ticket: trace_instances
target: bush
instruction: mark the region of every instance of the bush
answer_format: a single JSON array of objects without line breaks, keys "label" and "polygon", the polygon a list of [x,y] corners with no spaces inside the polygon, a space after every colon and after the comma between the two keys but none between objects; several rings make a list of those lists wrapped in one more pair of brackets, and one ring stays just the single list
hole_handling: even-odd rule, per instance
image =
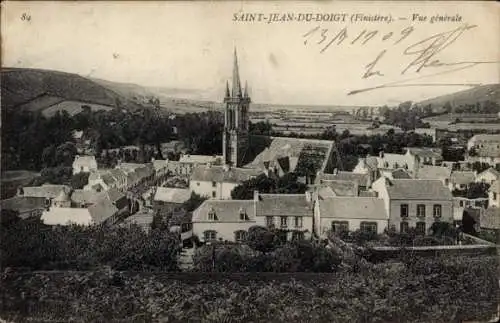
[{"label": "bush", "polygon": [[102,265],[108,265],[117,270],[177,270],[177,254],[179,250],[179,242],[176,236],[156,230],[152,230],[149,235],[138,226],[120,227],[93,226],[89,227],[75,226],[46,227],[39,219],[26,219],[1,228],[1,261],[2,267],[28,267],[34,270],[51,270],[55,269],[66,270],[86,270],[95,268]]}]

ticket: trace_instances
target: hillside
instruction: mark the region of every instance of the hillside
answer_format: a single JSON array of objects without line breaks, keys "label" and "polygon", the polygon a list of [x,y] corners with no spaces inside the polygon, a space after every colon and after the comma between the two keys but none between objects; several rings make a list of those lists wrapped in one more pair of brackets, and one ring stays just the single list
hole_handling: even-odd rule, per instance
[{"label": "hillside", "polygon": [[48,70],[12,68],[3,68],[1,72],[2,108],[10,109],[15,108],[24,109],[32,111],[43,111],[52,106],[68,101],[79,104],[89,103],[94,105],[94,108],[114,108],[118,104],[122,107],[129,110],[134,110],[140,108],[140,106],[115,92],[87,78],[74,74]]},{"label": "hillside", "polygon": [[486,101],[491,101],[500,104],[500,84],[486,84],[488,85],[483,85],[462,91],[457,92],[446,95],[440,96],[422,101],[417,103],[418,106],[426,106],[430,104],[434,110],[435,109],[442,108],[448,101],[454,107],[465,105],[472,105]]}]

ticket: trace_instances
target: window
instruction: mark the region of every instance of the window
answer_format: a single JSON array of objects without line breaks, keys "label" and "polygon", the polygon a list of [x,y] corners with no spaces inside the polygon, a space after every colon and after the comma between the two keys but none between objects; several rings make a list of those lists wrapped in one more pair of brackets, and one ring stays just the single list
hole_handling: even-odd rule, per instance
[{"label": "window", "polygon": [[409,226],[407,222],[401,222],[400,225],[400,233],[407,233],[409,229]]},{"label": "window", "polygon": [[266,224],[269,228],[270,227],[274,225],[274,218],[271,216],[266,216]]},{"label": "window", "polygon": [[243,221],[249,220],[248,216],[246,212],[247,211],[242,208],[240,208],[239,212],[240,220]]},{"label": "window", "polygon": [[197,186],[200,186],[200,182],[197,182]]},{"label": "window", "polygon": [[437,218],[440,218],[442,214],[442,206],[438,204],[435,204],[433,207],[433,216]]},{"label": "window", "polygon": [[215,211],[216,210],[210,209],[208,213],[208,219],[212,221],[218,220],[217,219],[217,217]]},{"label": "window", "polygon": [[459,205],[461,207],[465,206],[464,205],[464,204],[463,200],[460,200]]},{"label": "window", "polygon": [[212,187],[216,187],[216,183],[214,180],[212,183]]},{"label": "window", "polygon": [[237,242],[241,242],[245,240],[246,238],[246,236],[247,232],[243,230],[237,230],[239,231],[235,231],[235,241]]},{"label": "window", "polygon": [[280,219],[281,228],[282,227],[287,227],[288,225],[287,220],[289,219],[285,216],[281,216]]},{"label": "window", "polygon": [[416,225],[416,230],[417,234],[424,235],[425,235],[426,231],[426,223],[424,222],[417,222]]},{"label": "window", "polygon": [[425,217],[425,205],[423,204],[418,204],[417,207],[417,217]]},{"label": "window", "polygon": [[403,219],[404,218],[408,217],[408,204],[401,204],[400,207],[400,215]]},{"label": "window", "polygon": [[294,231],[292,234],[292,240],[304,240],[304,232],[298,231]]},{"label": "window", "polygon": [[303,217],[295,217],[294,222],[296,223],[294,223],[296,228],[302,228],[303,224]]},{"label": "window", "polygon": [[371,232],[376,233],[377,231],[377,223],[375,222],[361,222],[360,227],[361,231],[366,232]]},{"label": "window", "polygon": [[346,232],[349,231],[349,222],[347,221],[332,221],[332,231],[336,233]]},{"label": "window", "polygon": [[212,191],[212,198],[216,198],[216,191]]},{"label": "window", "polygon": [[493,200],[496,201],[497,199],[497,193],[495,192],[493,192]]},{"label": "window", "polygon": [[204,232],[204,240],[207,241],[212,241],[216,240],[217,236],[217,232],[213,230],[208,230]]}]

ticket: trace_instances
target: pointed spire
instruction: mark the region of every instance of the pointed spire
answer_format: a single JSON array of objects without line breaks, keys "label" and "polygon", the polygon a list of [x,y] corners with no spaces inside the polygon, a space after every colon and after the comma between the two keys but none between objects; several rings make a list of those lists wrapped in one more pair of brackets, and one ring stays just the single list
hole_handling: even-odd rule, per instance
[{"label": "pointed spire", "polygon": [[234,60],[233,71],[232,90],[232,96],[235,97],[241,97],[242,93],[241,92],[241,87],[239,74],[239,70],[237,57],[236,46],[234,49]]},{"label": "pointed spire", "polygon": [[246,98],[250,97],[249,96],[248,91],[248,84],[246,80],[245,83],[244,92],[243,96]]},{"label": "pointed spire", "polygon": [[226,86],[225,97],[228,98],[230,97],[229,84],[227,80],[226,82]]}]

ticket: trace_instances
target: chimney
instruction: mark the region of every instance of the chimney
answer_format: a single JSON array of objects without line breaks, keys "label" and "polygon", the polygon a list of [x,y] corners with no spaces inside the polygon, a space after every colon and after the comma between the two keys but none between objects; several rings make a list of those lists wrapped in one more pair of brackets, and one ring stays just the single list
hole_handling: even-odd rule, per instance
[{"label": "chimney", "polygon": [[334,168],[333,173],[333,175],[338,175],[338,169],[336,168]]},{"label": "chimney", "polygon": [[223,167],[224,172],[228,172],[230,169],[230,165],[229,164],[225,164]]},{"label": "chimney", "polygon": [[209,162],[206,164],[206,168],[211,168],[212,164],[211,166],[211,162]]},{"label": "chimney", "polygon": [[254,198],[252,199],[256,202],[259,201],[259,192],[258,190],[254,190],[254,194],[253,192]]},{"label": "chimney", "polygon": [[382,158],[384,158],[384,152],[382,149],[379,153],[379,157]]}]

